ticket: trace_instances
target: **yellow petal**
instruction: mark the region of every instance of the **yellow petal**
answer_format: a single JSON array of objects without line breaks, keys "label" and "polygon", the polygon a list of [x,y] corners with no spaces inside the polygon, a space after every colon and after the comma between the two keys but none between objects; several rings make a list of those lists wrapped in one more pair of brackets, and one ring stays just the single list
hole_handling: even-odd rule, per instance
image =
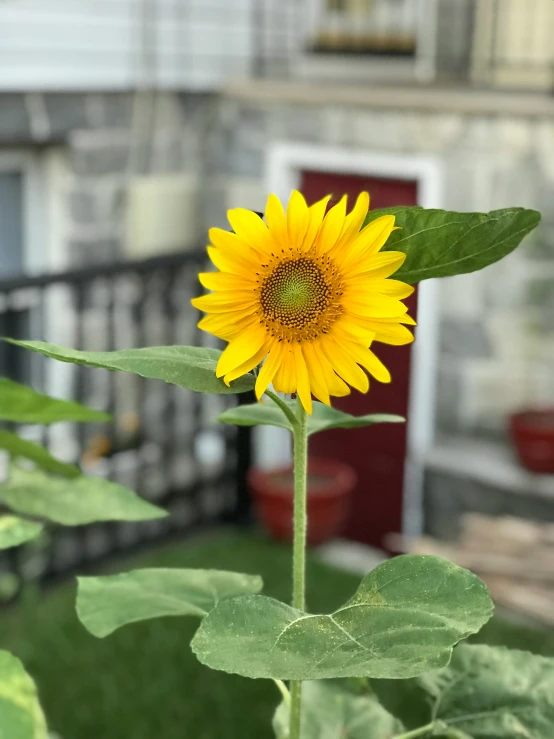
[{"label": "yellow petal", "polygon": [[274,249],[274,243],[271,234],[263,220],[255,212],[242,208],[228,210],[228,219],[232,227],[239,239],[243,241],[250,247],[270,254]]},{"label": "yellow petal", "polygon": [[253,325],[249,330],[242,333],[230,342],[221,355],[218,362],[216,370],[216,376],[219,377],[226,375],[254,356],[259,350],[267,339],[267,335],[265,329],[257,325]]},{"label": "yellow petal", "polygon": [[305,410],[308,414],[312,414],[312,403],[310,385],[310,379],[305,361],[300,344],[293,344],[296,369],[297,381],[297,391],[301,402]]},{"label": "yellow petal", "polygon": [[355,205],[351,212],[346,216],[341,234],[335,248],[337,253],[342,252],[343,247],[353,240],[359,232],[368,213],[370,200],[368,192],[361,192],[358,197]]},{"label": "yellow petal", "polygon": [[211,228],[209,231],[209,237],[211,242],[216,248],[232,258],[236,259],[241,262],[249,268],[253,265],[260,262],[260,253],[256,250],[252,249],[245,241],[236,234],[219,228]]},{"label": "yellow petal", "polygon": [[257,399],[260,400],[262,396],[272,382],[282,360],[281,343],[275,342],[271,347],[268,356],[261,369],[256,381],[255,390]]},{"label": "yellow petal", "polygon": [[343,196],[337,204],[330,208],[325,217],[317,238],[316,244],[317,248],[320,253],[325,253],[331,250],[335,245],[341,234],[344,224],[346,213],[347,197]]},{"label": "yellow petal", "polygon": [[376,294],[369,294],[365,296],[356,293],[352,294],[350,291],[344,297],[344,308],[347,314],[353,314],[364,317],[395,317],[403,315],[407,312],[407,307],[399,300]]},{"label": "yellow petal", "polygon": [[374,377],[381,383],[391,383],[391,376],[389,371],[371,350],[364,347],[360,344],[354,342],[344,343],[344,351],[349,354],[352,359],[363,367]]},{"label": "yellow petal", "polygon": [[386,215],[378,218],[372,221],[361,230],[354,243],[356,248],[367,249],[373,253],[377,253],[386,242],[393,230],[395,230],[395,215]]},{"label": "yellow petal", "polygon": [[265,213],[265,218],[269,229],[275,241],[280,248],[288,248],[287,224],[285,215],[282,204],[275,194],[270,194],[267,201]]},{"label": "yellow petal", "polygon": [[326,196],[315,204],[309,207],[309,221],[308,226],[302,247],[303,251],[308,251],[313,245],[319,231],[322,225],[326,209],[331,196]]},{"label": "yellow petal", "polygon": [[387,241],[394,227],[395,216],[383,216],[368,224],[359,234],[355,239],[345,246],[342,252],[344,256],[341,267],[345,273],[362,260],[367,261],[367,259],[377,254]]},{"label": "yellow petal", "polygon": [[401,323],[414,326],[417,325],[413,318],[412,318],[406,313],[399,316],[387,317],[381,317],[374,319],[380,323],[382,322],[393,323]]},{"label": "yellow petal", "polygon": [[230,256],[229,253],[218,248],[208,247],[208,254],[212,262],[220,271],[235,274],[247,279],[251,279],[256,270],[255,263],[249,263],[237,256]]},{"label": "yellow petal", "polygon": [[389,327],[384,324],[382,328],[378,330],[375,337],[375,341],[386,344],[399,346],[409,344],[413,342],[415,337],[406,327],[399,324],[391,324]]},{"label": "yellow petal", "polygon": [[302,344],[302,350],[308,371],[312,393],[322,402],[327,405],[331,404],[330,400],[329,389],[325,381],[325,374],[317,355],[311,342],[306,342]]},{"label": "yellow petal", "polygon": [[201,319],[197,325],[200,329],[208,332],[215,336],[224,340],[229,341],[237,336],[256,322],[253,314],[248,311],[234,311],[226,313],[220,313],[208,315]]},{"label": "yellow petal", "polygon": [[355,318],[343,313],[336,322],[333,327],[333,332],[337,331],[342,334],[345,340],[355,340],[362,343],[366,346],[369,346],[374,338],[374,332],[370,329],[365,328],[363,324],[364,319]]},{"label": "yellow petal", "polygon": [[414,337],[410,330],[398,322],[394,322],[382,320],[358,319],[364,329],[369,329],[375,331],[375,341],[392,345],[404,345],[413,342]]},{"label": "yellow petal", "polygon": [[335,372],[331,364],[327,358],[322,348],[320,340],[311,343],[313,351],[317,358],[318,363],[323,373],[324,380],[331,396],[342,397],[350,394],[350,388],[346,384]]},{"label": "yellow petal", "polygon": [[369,379],[363,370],[345,354],[340,345],[336,343],[333,339],[328,336],[320,342],[322,349],[333,368],[342,379],[357,390],[363,393],[367,392],[369,388]]},{"label": "yellow petal", "polygon": [[288,236],[292,247],[296,249],[300,249],[307,231],[309,219],[309,213],[307,204],[302,194],[295,190],[291,193],[286,214]]},{"label": "yellow petal", "polygon": [[287,343],[282,346],[281,355],[281,363],[274,377],[273,384],[276,391],[289,394],[296,392],[297,388],[296,369],[294,354],[291,345]]},{"label": "yellow petal", "polygon": [[378,253],[366,259],[360,259],[358,263],[351,266],[347,273],[346,269],[343,273],[346,279],[347,285],[350,278],[354,278],[362,274],[367,275],[368,279],[378,279],[387,278],[399,269],[407,258],[403,252],[387,251]]},{"label": "yellow petal", "polygon": [[254,279],[247,279],[233,274],[213,271],[215,272],[209,272],[199,273],[198,278],[202,286],[210,290],[250,290],[255,289],[256,283]]},{"label": "yellow petal", "polygon": [[226,374],[224,378],[225,383],[229,386],[232,381],[248,373],[262,361],[267,353],[267,349],[265,343],[255,355],[232,371]]},{"label": "yellow petal", "polygon": [[252,292],[240,291],[218,291],[218,292],[192,299],[191,304],[199,310],[209,313],[224,313],[235,310],[246,310],[251,309],[252,314],[256,311],[259,302],[256,296]]},{"label": "yellow petal", "polygon": [[364,276],[349,281],[349,286],[356,290],[363,290],[395,298],[401,300],[406,298],[413,294],[415,287],[399,280],[389,279],[371,279]]}]

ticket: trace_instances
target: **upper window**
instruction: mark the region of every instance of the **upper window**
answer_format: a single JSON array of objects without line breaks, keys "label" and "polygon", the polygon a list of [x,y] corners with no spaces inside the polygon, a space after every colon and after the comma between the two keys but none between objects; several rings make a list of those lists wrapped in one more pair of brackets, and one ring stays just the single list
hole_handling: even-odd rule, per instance
[{"label": "upper window", "polygon": [[411,0],[321,0],[321,13],[314,46],[314,51],[395,55],[415,54],[417,21],[416,12],[417,4]]}]

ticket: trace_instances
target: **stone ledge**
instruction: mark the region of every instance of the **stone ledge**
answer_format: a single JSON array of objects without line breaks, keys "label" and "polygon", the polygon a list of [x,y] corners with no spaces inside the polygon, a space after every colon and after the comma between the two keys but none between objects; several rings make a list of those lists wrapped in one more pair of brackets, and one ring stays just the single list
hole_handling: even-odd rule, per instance
[{"label": "stone ledge", "polygon": [[554,475],[535,474],[526,470],[519,465],[511,448],[507,445],[491,441],[451,437],[438,442],[425,458],[425,466],[427,470],[446,474],[452,477],[458,477],[506,492],[549,499],[554,501]]},{"label": "stone ledge", "polygon": [[511,115],[521,117],[542,117],[554,119],[554,97],[546,94],[474,89],[460,86],[454,87],[383,85],[370,84],[355,86],[307,83],[302,81],[278,81],[262,79],[233,81],[225,85],[221,91],[225,98],[252,103],[265,104],[287,103],[311,106],[336,106],[412,110],[419,110],[427,113],[440,111],[464,114],[487,115]]}]

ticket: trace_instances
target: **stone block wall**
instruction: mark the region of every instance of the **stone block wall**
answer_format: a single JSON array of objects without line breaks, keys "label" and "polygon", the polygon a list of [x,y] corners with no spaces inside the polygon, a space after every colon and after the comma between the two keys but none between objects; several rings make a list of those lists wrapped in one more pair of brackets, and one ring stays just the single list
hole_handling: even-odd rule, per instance
[{"label": "stone block wall", "polygon": [[127,187],[135,175],[150,174],[188,174],[197,177],[201,188],[205,139],[210,126],[214,124],[215,103],[212,95],[161,93],[137,100],[132,93],[104,93],[86,94],[56,93],[32,94],[0,94],[0,148],[16,147],[33,151],[54,147],[63,152],[67,163],[62,194],[68,257],[67,262],[76,265],[113,260],[122,256],[122,241]]}]

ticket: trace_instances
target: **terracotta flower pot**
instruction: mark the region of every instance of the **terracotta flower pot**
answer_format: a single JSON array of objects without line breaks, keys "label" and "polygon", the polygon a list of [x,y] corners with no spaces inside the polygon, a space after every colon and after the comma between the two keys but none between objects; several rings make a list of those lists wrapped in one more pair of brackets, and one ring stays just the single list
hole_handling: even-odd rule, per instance
[{"label": "terracotta flower pot", "polygon": [[[330,459],[311,458],[308,465],[308,501],[307,505],[308,525],[308,544],[317,545],[341,532],[349,511],[350,494],[356,484],[356,475],[351,467]],[[293,477],[291,467],[266,471],[253,468],[249,474],[249,485],[254,501],[257,517],[272,537],[292,541],[293,523]]]},{"label": "terracotta flower pot", "polygon": [[529,470],[540,473],[554,473],[554,408],[549,409],[529,410],[510,415],[510,428],[512,439],[521,463]]}]

